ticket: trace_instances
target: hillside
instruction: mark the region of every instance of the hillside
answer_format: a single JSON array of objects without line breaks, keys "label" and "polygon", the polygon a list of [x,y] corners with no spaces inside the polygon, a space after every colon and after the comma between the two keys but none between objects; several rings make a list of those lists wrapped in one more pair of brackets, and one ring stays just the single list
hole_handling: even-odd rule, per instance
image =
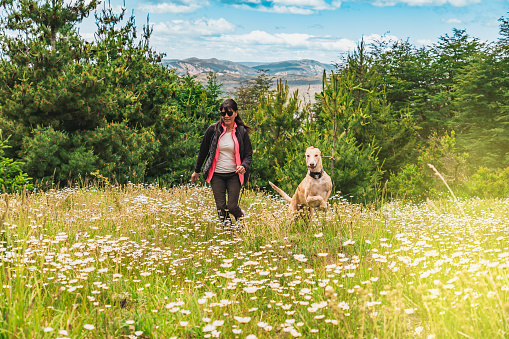
[{"label": "hillside", "polygon": [[175,69],[177,73],[196,75],[203,73],[213,72],[220,73],[250,75],[256,75],[258,70],[268,70],[267,73],[275,76],[286,75],[293,75],[308,76],[321,75],[324,70],[329,71],[335,68],[331,65],[326,64],[313,60],[292,60],[270,63],[263,63],[249,62],[243,63],[224,60],[219,60],[214,58],[210,59],[189,58],[180,60],[176,59],[163,59],[162,64],[171,68]]},{"label": "hillside", "polygon": [[[184,74],[188,73],[196,77],[198,81],[205,85],[207,82],[207,74],[210,72],[215,72],[219,83],[223,85],[221,89],[226,96],[230,96],[240,84],[242,82],[254,78],[259,74],[259,70],[267,70],[267,73],[274,76],[274,80],[282,79],[288,83],[291,92],[298,90],[301,98],[307,102],[314,102],[314,94],[322,90],[322,76],[324,69],[328,72],[335,68],[331,65],[324,64],[313,60],[291,60],[271,63],[249,62],[241,62],[243,63],[214,59],[206,59],[190,58],[181,60],[173,59],[163,59],[162,64],[171,68],[175,69],[177,73]],[[277,82],[274,81],[274,88]]]},{"label": "hillside", "polygon": [[[288,83],[291,92],[297,90],[299,91],[299,95],[305,102],[314,102],[314,94],[321,91],[322,87],[322,75],[307,76],[293,75],[286,75],[284,76],[276,76],[272,88],[276,88],[276,79],[282,79]],[[223,91],[225,96],[229,96],[233,94],[235,88],[239,86],[241,82],[256,77],[254,76],[249,76],[238,74],[234,74],[218,73],[217,76],[218,83],[222,84],[221,90]],[[196,76],[198,81],[204,85],[207,83],[207,73],[201,73]]]}]

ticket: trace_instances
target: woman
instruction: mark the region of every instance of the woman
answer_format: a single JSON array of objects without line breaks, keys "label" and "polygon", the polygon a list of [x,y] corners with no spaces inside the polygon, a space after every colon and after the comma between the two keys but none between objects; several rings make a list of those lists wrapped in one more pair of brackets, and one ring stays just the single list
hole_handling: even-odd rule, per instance
[{"label": "woman", "polygon": [[204,162],[203,174],[206,181],[210,183],[220,219],[223,223],[229,221],[229,213],[233,214],[237,221],[244,216],[238,203],[241,187],[246,181],[247,175],[252,159],[252,148],[249,136],[250,128],[244,124],[238,112],[237,103],[232,99],[227,99],[220,104],[221,117],[218,122],[212,124],[208,127],[202,140],[199,153],[194,172],[191,177],[191,182],[196,182],[199,177],[199,173]]}]

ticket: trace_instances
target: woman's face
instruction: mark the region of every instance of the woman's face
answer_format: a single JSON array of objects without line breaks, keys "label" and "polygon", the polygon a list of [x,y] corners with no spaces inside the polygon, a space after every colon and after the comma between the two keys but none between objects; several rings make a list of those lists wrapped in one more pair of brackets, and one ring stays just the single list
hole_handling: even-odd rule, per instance
[{"label": "woman's face", "polygon": [[[234,123],[234,121],[238,113],[238,111],[232,111],[227,109],[223,109],[221,114],[223,123],[228,127],[232,127]],[[230,116],[229,114],[231,113],[232,115]],[[225,113],[226,111],[226,115]]]}]

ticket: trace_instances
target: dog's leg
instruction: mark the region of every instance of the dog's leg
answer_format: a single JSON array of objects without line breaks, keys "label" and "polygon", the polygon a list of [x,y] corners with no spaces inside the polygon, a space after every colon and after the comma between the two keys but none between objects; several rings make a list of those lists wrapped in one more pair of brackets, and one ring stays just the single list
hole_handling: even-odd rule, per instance
[{"label": "dog's leg", "polygon": [[306,202],[307,200],[308,205],[322,209],[326,209],[327,207],[327,205],[326,200],[325,200],[320,196],[309,196],[311,197],[307,197]]},{"label": "dog's leg", "polygon": [[297,201],[296,199],[292,199],[289,206],[289,211],[293,213],[294,213],[299,210],[299,205],[298,207]]}]

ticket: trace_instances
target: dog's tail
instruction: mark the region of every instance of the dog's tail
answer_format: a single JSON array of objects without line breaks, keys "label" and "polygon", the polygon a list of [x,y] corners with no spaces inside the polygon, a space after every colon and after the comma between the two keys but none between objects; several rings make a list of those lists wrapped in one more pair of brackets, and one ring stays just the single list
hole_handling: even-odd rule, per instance
[{"label": "dog's tail", "polygon": [[292,200],[292,198],[281,189],[275,185],[271,182],[269,180],[269,183],[273,189],[277,191],[287,202],[291,202]]}]

